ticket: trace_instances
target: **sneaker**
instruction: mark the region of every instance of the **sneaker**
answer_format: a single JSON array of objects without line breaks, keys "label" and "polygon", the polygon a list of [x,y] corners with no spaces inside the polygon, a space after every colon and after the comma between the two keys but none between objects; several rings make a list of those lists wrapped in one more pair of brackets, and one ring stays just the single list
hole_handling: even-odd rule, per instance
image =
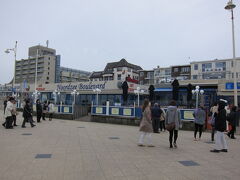
[{"label": "sneaker", "polygon": [[33,124],[33,125],[30,126],[32,127],[37,126]]},{"label": "sneaker", "polygon": [[228,152],[228,150],[226,149],[222,149],[221,152]]},{"label": "sneaker", "polygon": [[210,150],[210,152],[219,153],[220,151],[221,150],[212,149],[214,150]]},{"label": "sneaker", "polygon": [[228,133],[227,134],[227,135],[230,139],[230,134]]},{"label": "sneaker", "polygon": [[231,139],[236,139],[236,137],[231,137]]},{"label": "sneaker", "polygon": [[5,123],[3,123],[2,126],[5,127]]},{"label": "sneaker", "polygon": [[174,147],[177,148],[177,144],[175,143],[173,143]]},{"label": "sneaker", "polygon": [[14,124],[14,126],[19,126],[16,124]]},{"label": "sneaker", "polygon": [[146,145],[140,144],[138,144],[138,146],[143,147]]},{"label": "sneaker", "polygon": [[170,148],[173,148],[173,145],[170,145]]},{"label": "sneaker", "polygon": [[26,126],[22,126],[22,128],[26,128]]}]

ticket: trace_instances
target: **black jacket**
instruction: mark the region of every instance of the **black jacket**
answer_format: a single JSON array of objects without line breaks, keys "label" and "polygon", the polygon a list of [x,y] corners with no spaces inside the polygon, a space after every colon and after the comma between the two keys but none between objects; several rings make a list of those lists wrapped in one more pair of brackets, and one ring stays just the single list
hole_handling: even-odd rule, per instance
[{"label": "black jacket", "polygon": [[159,107],[154,106],[151,110],[152,119],[153,118],[160,118],[162,111]]},{"label": "black jacket", "polygon": [[28,104],[26,104],[23,110],[23,117],[26,118],[32,117],[32,110]]},{"label": "black jacket", "polygon": [[42,105],[39,103],[36,104],[37,115],[41,115],[42,113]]},{"label": "black jacket", "polygon": [[215,130],[217,131],[224,132],[226,129],[226,124],[227,114],[225,109],[220,109],[218,113],[215,113]]},{"label": "black jacket", "polygon": [[232,111],[227,117],[227,121],[229,122],[231,126],[236,126],[238,116],[237,118],[237,112]]}]

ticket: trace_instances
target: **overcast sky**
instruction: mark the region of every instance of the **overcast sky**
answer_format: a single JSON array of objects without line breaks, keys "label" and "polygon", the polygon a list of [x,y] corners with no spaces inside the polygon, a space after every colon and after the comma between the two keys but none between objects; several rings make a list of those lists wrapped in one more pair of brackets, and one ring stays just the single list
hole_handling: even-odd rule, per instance
[{"label": "overcast sky", "polygon": [[[5,48],[13,48],[16,40],[18,41],[17,59],[27,58],[28,54],[28,47],[40,44],[46,46],[46,40],[49,40],[49,47],[56,49],[57,53],[61,55],[61,66],[64,66],[89,71],[98,71],[102,70],[108,62],[118,61],[123,57],[129,62],[140,66],[144,69],[150,69],[154,68],[158,65],[163,67],[180,64],[187,64],[191,61],[232,58],[232,47],[231,24],[230,13],[224,9],[228,0],[185,0],[183,1],[175,0],[64,0],[0,0],[0,85],[10,81],[13,75],[14,61],[14,54],[4,54]],[[240,30],[240,1],[233,1],[237,6],[235,12],[236,55],[239,56]]]}]

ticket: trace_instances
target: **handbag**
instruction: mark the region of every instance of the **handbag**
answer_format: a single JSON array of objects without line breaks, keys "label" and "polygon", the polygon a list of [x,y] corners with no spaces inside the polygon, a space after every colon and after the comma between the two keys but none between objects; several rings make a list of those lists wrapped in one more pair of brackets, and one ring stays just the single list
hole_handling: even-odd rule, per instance
[{"label": "handbag", "polygon": [[173,122],[169,124],[166,124],[165,128],[169,131],[173,130],[175,127],[175,122]]}]

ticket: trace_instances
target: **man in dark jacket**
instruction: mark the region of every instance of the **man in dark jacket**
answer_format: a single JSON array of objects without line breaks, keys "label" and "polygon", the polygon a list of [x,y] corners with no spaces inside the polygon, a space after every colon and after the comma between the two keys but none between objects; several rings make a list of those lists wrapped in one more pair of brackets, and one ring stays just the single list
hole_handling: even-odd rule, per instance
[{"label": "man in dark jacket", "polygon": [[237,117],[238,119],[237,114],[236,110],[237,112],[237,107],[235,106],[233,106],[230,113],[227,117],[227,119],[230,125],[231,125],[231,129],[228,133],[227,136],[228,134],[229,138],[234,139],[236,139],[234,135],[234,133],[236,130]]},{"label": "man in dark jacket", "polygon": [[37,121],[39,124],[42,116],[42,106],[39,99],[37,99],[36,104],[37,120]]},{"label": "man in dark jacket", "polygon": [[226,125],[227,113],[225,109],[226,104],[227,103],[222,100],[221,99],[218,103],[218,111],[219,112],[215,113],[215,126],[216,134],[215,149],[210,151],[213,152],[218,153],[221,152],[228,152],[228,149],[225,137],[224,132],[226,129]]},{"label": "man in dark jacket", "polygon": [[159,133],[160,118],[162,111],[159,107],[157,103],[155,103],[153,108],[151,109],[152,121],[153,129],[154,133]]},{"label": "man in dark jacket", "polygon": [[23,117],[24,119],[22,124],[22,128],[26,128],[25,124],[27,120],[29,123],[30,121],[31,127],[32,127],[36,126],[33,124],[32,113],[32,109],[30,107],[30,101],[28,100],[26,100],[26,105],[24,106],[23,113]]}]

